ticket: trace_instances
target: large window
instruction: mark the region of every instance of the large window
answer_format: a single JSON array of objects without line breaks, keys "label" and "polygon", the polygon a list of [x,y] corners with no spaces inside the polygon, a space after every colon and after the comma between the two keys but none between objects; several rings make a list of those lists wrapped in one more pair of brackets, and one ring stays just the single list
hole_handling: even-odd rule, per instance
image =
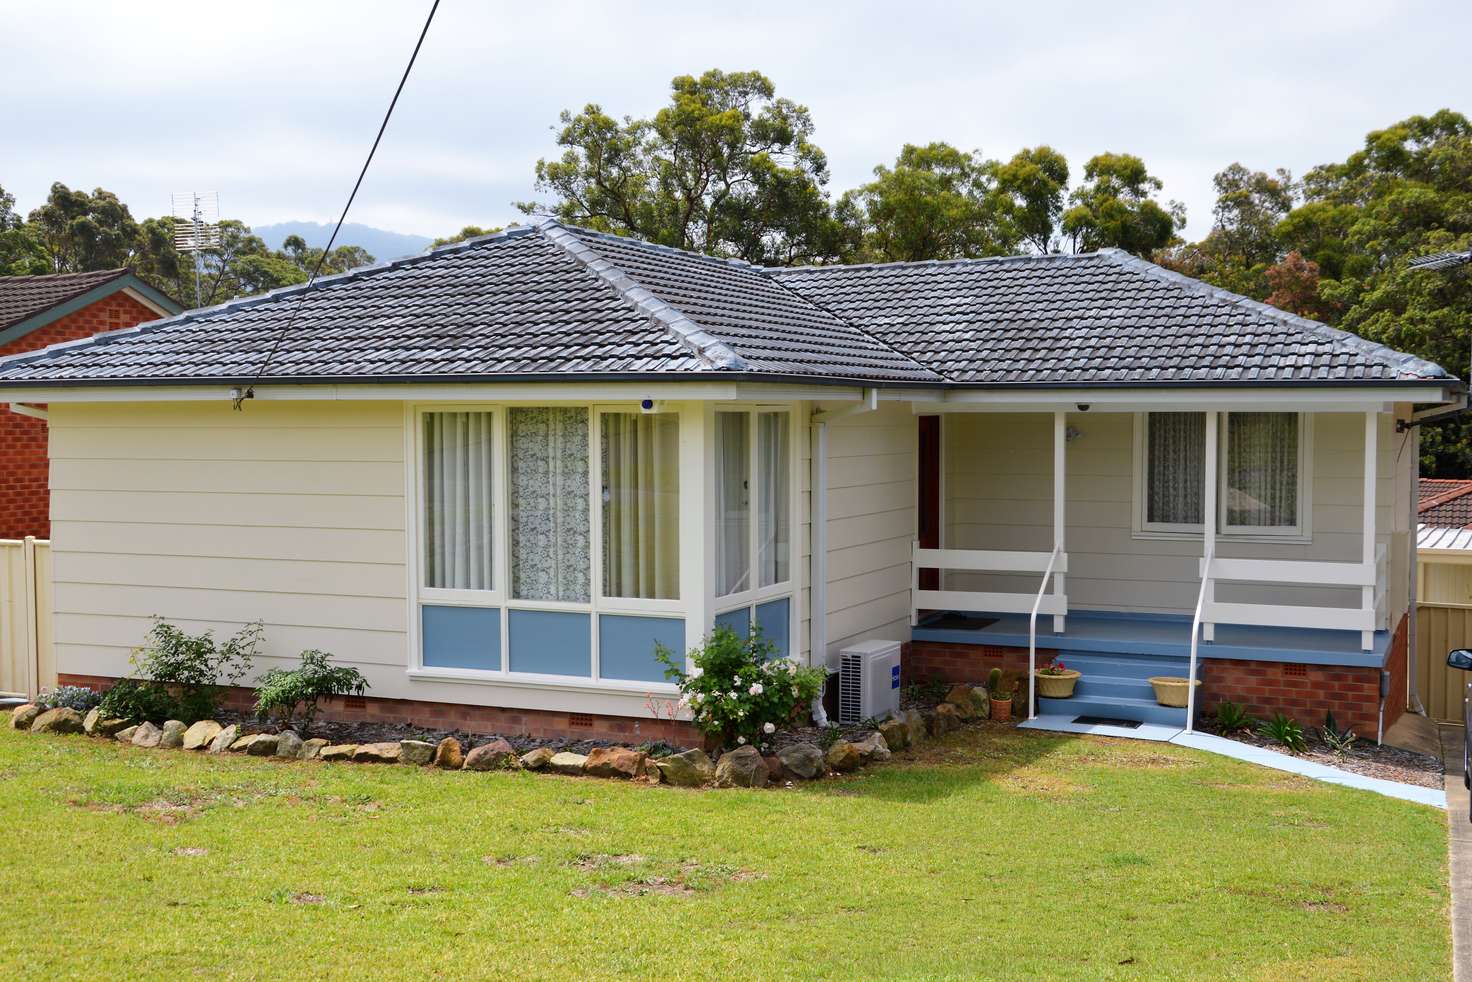
[{"label": "large window", "polygon": [[716,596],[726,596],[750,589],[750,413],[722,412],[716,415],[715,438],[716,477],[715,487],[716,539],[715,544]]},{"label": "large window", "polygon": [[[1219,530],[1224,534],[1302,536],[1306,529],[1307,463],[1305,417],[1295,412],[1235,412],[1221,414],[1218,467]],[[1145,413],[1138,433],[1142,443],[1139,515],[1138,527],[1147,533],[1200,532],[1203,526],[1205,455],[1205,414],[1192,412]]]},{"label": "large window", "polygon": [[421,409],[414,416],[418,491],[415,557],[419,571],[412,603],[419,649],[412,671],[430,676],[490,674],[507,680],[581,682],[647,692],[667,687],[655,645],[681,651],[686,645],[685,617],[681,609],[680,476],[681,413],[642,413],[617,407],[471,407]]}]

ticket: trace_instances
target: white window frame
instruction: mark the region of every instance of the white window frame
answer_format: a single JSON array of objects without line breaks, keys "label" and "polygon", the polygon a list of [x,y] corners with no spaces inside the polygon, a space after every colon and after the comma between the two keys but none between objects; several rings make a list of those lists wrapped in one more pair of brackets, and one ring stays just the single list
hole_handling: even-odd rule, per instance
[{"label": "white window frame", "polygon": [[[789,601],[789,636],[787,646],[789,660],[800,661],[800,625],[798,568],[802,560],[800,545],[802,530],[799,507],[799,456],[798,435],[795,430],[796,413],[790,405],[723,405],[715,406],[715,414],[731,413],[747,415],[750,495],[748,531],[748,582],[753,585],[746,590],[713,598],[710,629],[718,616],[742,609],[750,609],[750,624],[755,626],[756,608],[764,603],[785,598]],[[759,536],[762,481],[759,476],[759,435],[758,416],[764,413],[785,414],[788,440],[788,511],[791,528],[787,579],[767,586],[759,586]],[[713,474],[720,463],[715,456],[715,443],[712,437],[710,457]],[[714,504],[707,511],[714,522]],[[714,589],[714,567],[710,588]]]},{"label": "white window frame", "polygon": [[[611,412],[640,412],[639,403],[584,403],[550,399],[487,403],[405,403],[406,543],[408,555],[408,674],[413,678],[636,694],[677,695],[674,683],[601,678],[600,670],[600,618],[603,614],[660,617],[685,621],[687,638],[694,605],[685,600],[685,564],[692,560],[685,540],[685,512],[696,492],[685,487],[685,429],[694,410],[677,405],[660,411],[677,416],[681,430],[680,497],[681,525],[681,599],[653,600],[604,596],[602,578],[601,415]],[[584,409],[589,413],[588,437],[590,532],[590,602],[529,600],[513,598],[511,588],[509,481],[510,453],[507,419],[512,408],[550,406]],[[422,532],[426,501],[423,459],[423,417],[436,412],[491,412],[494,462],[492,570],[492,590],[458,590],[424,587]],[[509,630],[511,610],[581,612],[589,615],[590,675],[586,677],[510,671]],[[423,664],[422,613],[423,606],[455,606],[499,609],[499,667],[495,669],[445,668]]]},{"label": "white window frame", "polygon": [[[1218,411],[1218,451],[1217,536],[1237,541],[1286,543],[1308,543],[1312,536],[1312,413],[1295,411],[1299,428],[1297,474],[1298,522],[1293,526],[1243,526],[1227,524],[1227,470],[1230,411]],[[1150,522],[1147,517],[1148,412],[1136,412],[1134,416],[1133,463],[1133,536],[1144,539],[1198,539],[1205,533],[1202,524]],[[1184,410],[1198,412],[1207,410]]]}]

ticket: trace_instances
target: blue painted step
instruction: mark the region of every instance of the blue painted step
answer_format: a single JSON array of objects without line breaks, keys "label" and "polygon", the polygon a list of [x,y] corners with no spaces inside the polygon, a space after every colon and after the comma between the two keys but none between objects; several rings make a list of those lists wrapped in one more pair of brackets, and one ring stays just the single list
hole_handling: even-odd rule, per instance
[{"label": "blue painted step", "polygon": [[1148,677],[1162,675],[1185,677],[1189,670],[1189,660],[1181,657],[1075,652],[1060,652],[1060,658],[1066,666],[1082,673],[1073,697],[1068,699],[1039,698],[1039,712],[1073,717],[1089,715],[1184,727],[1186,720],[1186,709],[1159,706]]}]

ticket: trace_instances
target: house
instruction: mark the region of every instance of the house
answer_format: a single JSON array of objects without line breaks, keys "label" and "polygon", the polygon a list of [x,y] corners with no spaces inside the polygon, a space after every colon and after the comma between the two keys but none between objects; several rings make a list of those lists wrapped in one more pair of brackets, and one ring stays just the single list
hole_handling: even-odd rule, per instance
[{"label": "house", "polygon": [[762,630],[788,657],[832,665],[844,647],[867,638],[902,640],[909,679],[982,679],[993,665],[1023,670],[1058,653],[1086,675],[1073,701],[1039,700],[1043,718],[1086,716],[1185,725],[1185,711],[1155,705],[1145,677],[1197,673],[1202,707],[1227,698],[1317,724],[1326,710],[1365,733],[1405,707],[1419,411],[1458,403],[1463,384],[1438,366],[1191,280],[1119,252],[783,270],[758,268],[546,221],[322,281],[79,341],[0,363],[0,399],[51,406],[56,656],[63,681],[99,685],[121,676],[152,615],[226,631],[261,617],[269,634],[264,669],[318,647],[361,669],[373,686],[366,699],[333,705],[338,716],[389,716],[480,730],[653,739],[675,733],[655,644],[688,649],[717,625]]},{"label": "house", "polygon": [[[144,283],[127,268],[102,271],[35,276],[0,277],[0,358],[179,313],[183,309],[163,294]],[[47,431],[44,421],[0,404],[0,458],[6,463],[0,474],[0,539],[49,536],[47,468]]]}]

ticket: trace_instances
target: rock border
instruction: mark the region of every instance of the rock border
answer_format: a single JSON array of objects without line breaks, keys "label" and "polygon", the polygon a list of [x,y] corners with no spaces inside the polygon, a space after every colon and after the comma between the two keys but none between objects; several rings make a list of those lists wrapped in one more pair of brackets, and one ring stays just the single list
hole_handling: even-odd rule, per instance
[{"label": "rock border", "polygon": [[10,728],[29,732],[75,734],[118,741],[142,749],[174,750],[185,753],[239,754],[276,760],[391,764],[462,771],[525,771],[696,788],[730,788],[789,787],[890,760],[892,755],[946,734],[974,717],[971,692],[961,693],[957,685],[946,701],[928,710],[908,709],[874,722],[874,727],[850,739],[838,738],[825,749],[810,741],[788,742],[770,754],[745,744],[713,758],[699,748],[656,757],[632,746],[597,747],[584,754],[538,746],[520,755],[508,740],[498,736],[464,747],[456,737],[446,737],[436,744],[414,738],[365,744],[332,744],[322,738],[304,739],[292,730],[246,732],[242,724],[223,725],[215,720],[200,720],[191,725],[173,719],[160,724],[103,718],[95,709],[85,717],[69,709],[43,711],[32,703],[15,707],[10,714]]}]

